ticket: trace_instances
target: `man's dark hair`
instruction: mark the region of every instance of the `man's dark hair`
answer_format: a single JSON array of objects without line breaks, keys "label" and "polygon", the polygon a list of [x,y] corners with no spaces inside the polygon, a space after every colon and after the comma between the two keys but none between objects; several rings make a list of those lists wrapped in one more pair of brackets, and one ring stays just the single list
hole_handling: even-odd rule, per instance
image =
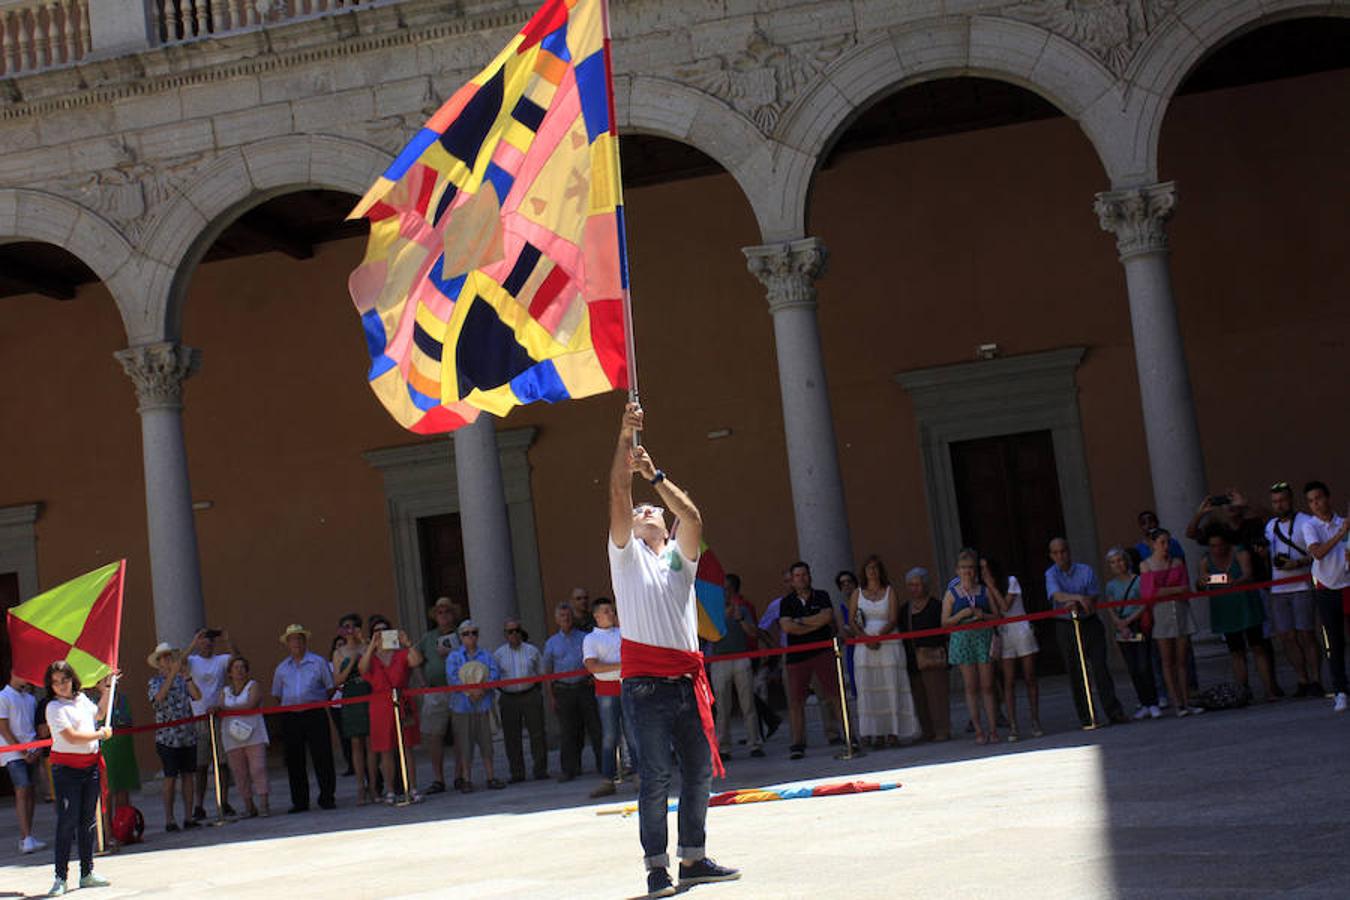
[{"label": "man's dark hair", "polygon": [[836,575],[834,581],[836,588],[840,586],[840,581],[846,577],[852,579],[855,584],[860,582],[857,576],[852,570],[840,570]]},{"label": "man's dark hair", "polygon": [[601,596],[596,598],[592,602],[592,612],[596,608],[603,605],[607,605],[613,608],[615,605],[614,601],[610,598],[606,596]]},{"label": "man's dark hair", "polygon": [[1137,523],[1141,523],[1147,516],[1157,520],[1157,517],[1156,511],[1146,509],[1139,512],[1136,517]]},{"label": "man's dark hair", "polygon": [[809,565],[804,561],[799,560],[792,563],[788,568],[789,574],[800,568],[806,570],[809,575],[811,569]]},{"label": "man's dark hair", "polygon": [[340,626],[349,622],[353,623],[356,628],[360,629],[363,625],[363,617],[358,613],[352,612],[342,616],[338,621],[338,625]]},{"label": "man's dark hair", "polygon": [[1313,480],[1305,484],[1304,489],[1305,496],[1315,490],[1321,490],[1325,495],[1330,496],[1330,491],[1327,485],[1323,482],[1319,480]]},{"label": "man's dark hair", "polygon": [[1233,530],[1224,525],[1215,523],[1204,530],[1203,536],[1206,543],[1216,537],[1221,538],[1228,543],[1235,545],[1239,543],[1238,537]]},{"label": "man's dark hair", "polygon": [[58,660],[49,664],[44,675],[44,685],[49,697],[54,698],[56,697],[52,682],[54,673],[61,673],[65,675],[72,681],[72,696],[79,693],[82,689],[82,684],[80,678],[71,664],[64,660]]},{"label": "man's dark hair", "polygon": [[734,593],[739,593],[741,589],[742,583],[740,576],[733,573],[727,573],[725,576],[725,585],[727,589]]}]

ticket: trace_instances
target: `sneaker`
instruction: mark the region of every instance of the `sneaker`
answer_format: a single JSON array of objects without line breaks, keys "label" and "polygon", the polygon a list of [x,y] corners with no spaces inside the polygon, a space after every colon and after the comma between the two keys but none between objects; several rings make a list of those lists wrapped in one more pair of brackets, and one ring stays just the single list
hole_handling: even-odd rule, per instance
[{"label": "sneaker", "polygon": [[106,887],[110,885],[110,881],[94,872],[91,872],[81,877],[79,883],[79,888],[85,888]]},{"label": "sneaker", "polygon": [[762,747],[757,746],[750,751],[750,756],[754,758],[764,758],[766,754]]},{"label": "sneaker", "polygon": [[665,868],[653,868],[647,872],[647,883],[648,891],[645,897],[650,898],[666,897],[674,895],[676,891],[669,874]]},{"label": "sneaker", "polygon": [[1182,707],[1178,707],[1175,712],[1176,718],[1185,718],[1188,714],[1188,710]]},{"label": "sneaker", "polygon": [[166,825],[165,830],[170,833],[177,832],[180,830],[179,826],[174,822],[171,821]]},{"label": "sneaker", "polygon": [[67,884],[65,879],[56,879],[46,896],[53,897],[64,896],[67,892]]},{"label": "sneaker", "polygon": [[204,820],[208,817],[205,810],[202,806],[198,806],[193,809],[191,817],[192,820]]},{"label": "sneaker", "polygon": [[1344,692],[1338,692],[1335,697],[1333,711],[1339,713],[1346,712],[1347,708],[1347,694]]},{"label": "sneaker", "polygon": [[1205,708],[1196,706],[1189,706],[1187,709],[1188,713],[1193,716],[1202,714],[1206,711]]},{"label": "sneaker", "polygon": [[1167,695],[1163,694],[1159,694],[1159,701],[1158,705],[1160,709],[1167,709],[1170,705],[1170,701]]},{"label": "sneaker", "polygon": [[183,827],[185,829],[193,829],[201,827],[199,822],[195,820],[191,819],[184,820]]},{"label": "sneaker", "polygon": [[1148,707],[1141,706],[1136,709],[1131,718],[1136,721],[1140,721],[1146,719],[1151,715],[1150,710]]},{"label": "sneaker", "polygon": [[1148,713],[1150,718],[1155,719],[1161,718],[1162,712],[1160,706],[1155,705],[1148,707]]},{"label": "sneaker", "polygon": [[705,857],[692,863],[681,863],[679,869],[681,886],[705,883],[737,880],[742,876],[739,870],[717,865],[713,860]]},{"label": "sneaker", "polygon": [[20,842],[20,848],[21,852],[26,854],[42,850],[48,845],[46,843],[38,839],[30,834]]},{"label": "sneaker", "polygon": [[793,760],[799,760],[803,758],[805,754],[805,747],[800,745],[793,745],[790,749],[789,758]]},{"label": "sneaker", "polygon": [[222,806],[221,812],[224,817],[237,817],[237,811],[227,802]]}]

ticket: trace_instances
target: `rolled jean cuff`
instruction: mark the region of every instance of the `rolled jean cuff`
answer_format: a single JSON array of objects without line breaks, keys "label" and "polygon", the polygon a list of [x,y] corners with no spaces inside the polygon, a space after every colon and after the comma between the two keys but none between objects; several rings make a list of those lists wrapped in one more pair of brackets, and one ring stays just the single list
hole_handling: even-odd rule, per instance
[{"label": "rolled jean cuff", "polygon": [[699,861],[706,857],[706,852],[704,847],[694,848],[677,847],[677,855],[681,862],[687,864]]},{"label": "rolled jean cuff", "polygon": [[648,870],[657,869],[665,869],[669,867],[669,854],[662,854],[657,856],[645,857],[644,864]]}]

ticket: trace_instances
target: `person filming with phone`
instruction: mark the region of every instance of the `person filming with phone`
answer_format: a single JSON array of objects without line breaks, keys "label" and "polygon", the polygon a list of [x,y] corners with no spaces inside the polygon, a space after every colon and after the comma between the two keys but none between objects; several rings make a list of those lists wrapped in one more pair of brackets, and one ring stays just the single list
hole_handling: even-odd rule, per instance
[{"label": "person filming with phone", "polygon": [[[1251,651],[1256,660],[1268,701],[1276,700],[1270,656],[1263,641],[1264,612],[1260,592],[1253,590],[1228,591],[1209,598],[1211,630],[1224,636],[1228,647],[1234,675],[1245,700],[1251,697],[1247,663],[1247,650]],[[1227,528],[1217,524],[1210,526],[1206,533],[1207,550],[1201,561],[1196,590],[1209,591],[1253,582],[1252,554],[1244,547],[1234,547],[1232,534]]]}]

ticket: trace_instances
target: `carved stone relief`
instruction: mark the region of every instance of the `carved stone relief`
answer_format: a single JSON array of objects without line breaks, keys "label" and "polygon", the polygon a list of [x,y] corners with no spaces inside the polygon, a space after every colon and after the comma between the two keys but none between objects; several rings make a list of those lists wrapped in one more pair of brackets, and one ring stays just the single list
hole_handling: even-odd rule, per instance
[{"label": "carved stone relief", "polygon": [[65,176],[48,183],[46,187],[95,211],[114,224],[133,243],[138,243],[155,217],[155,211],[161,208],[213,158],[210,154],[200,153],[172,160],[151,162],[141,161],[130,147],[123,142],[119,162],[112,167],[92,172]]},{"label": "carved stone relief", "polygon": [[721,55],[675,70],[678,79],[719,97],[745,116],[767,135],[772,134],[782,114],[805,86],[814,79],[827,65],[856,42],[853,34],[841,35],[806,44],[784,46],[776,44],[757,29],[751,35],[744,50],[730,55]]},{"label": "carved stone relief", "polygon": [[1041,27],[1070,41],[1093,55],[1118,77],[1123,76],[1135,52],[1153,30],[1176,10],[1179,0],[1025,0],[999,9],[999,15]]}]

